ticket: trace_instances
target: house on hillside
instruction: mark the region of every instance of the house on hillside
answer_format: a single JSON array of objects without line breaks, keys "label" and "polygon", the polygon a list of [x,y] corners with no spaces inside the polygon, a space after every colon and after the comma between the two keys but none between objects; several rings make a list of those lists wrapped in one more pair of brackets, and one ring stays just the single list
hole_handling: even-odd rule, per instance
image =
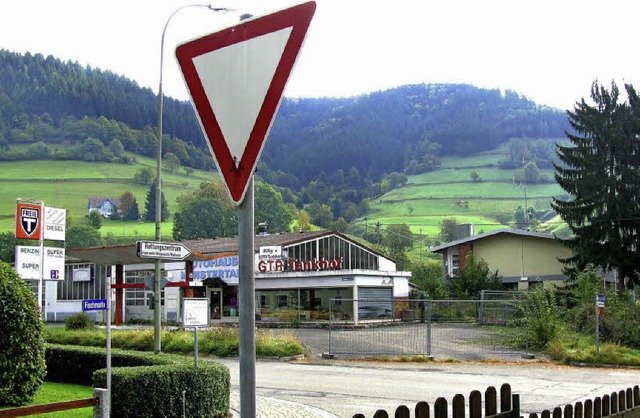
[{"label": "house on hillside", "polygon": [[118,210],[120,204],[120,200],[116,198],[109,198],[93,197],[88,199],[88,213],[91,213],[93,211],[97,211],[101,216],[105,217],[109,217],[112,212]]},{"label": "house on hillside", "polygon": [[513,290],[525,290],[534,285],[558,285],[568,278],[563,273],[563,265],[559,260],[571,256],[572,252],[551,234],[514,229],[500,229],[474,236],[470,236],[430,248],[431,252],[442,254],[443,258],[445,279],[455,276],[459,269],[463,268],[466,256],[472,252],[477,259],[484,259],[488,264],[491,271],[498,270],[499,274],[503,276],[503,283]]}]

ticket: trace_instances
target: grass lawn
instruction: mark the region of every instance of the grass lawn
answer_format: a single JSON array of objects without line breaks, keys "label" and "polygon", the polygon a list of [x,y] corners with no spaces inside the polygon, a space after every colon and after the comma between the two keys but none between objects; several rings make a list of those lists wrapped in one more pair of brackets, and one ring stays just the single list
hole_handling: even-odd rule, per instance
[{"label": "grass lawn", "polygon": [[[149,187],[133,183],[133,177],[140,169],[147,167],[155,170],[155,160],[138,156],[135,163],[128,165],[97,162],[67,161],[14,161],[0,162],[0,232],[9,232],[15,230],[15,207],[17,198],[40,200],[45,202],[45,206],[66,208],[68,216],[78,219],[86,216],[88,199],[95,196],[119,198],[125,191],[130,191],[136,198],[141,212],[143,212]],[[219,180],[217,173],[198,170],[189,175],[181,168],[171,173],[163,171],[163,191],[171,212],[175,213],[177,206],[176,198],[184,193],[197,190],[201,182]],[[115,230],[130,229],[124,225],[119,225]],[[106,227],[101,233],[115,232]],[[170,232],[172,228],[163,229],[163,235]],[[135,229],[141,230],[145,229],[142,225]],[[155,230],[149,235],[154,236]]]},{"label": "grass lawn", "polygon": [[[476,234],[502,228],[508,228],[513,221],[513,217],[518,206],[534,207],[540,213],[551,209],[550,203],[553,197],[562,196],[565,192],[555,182],[526,185],[526,199],[523,185],[513,183],[514,170],[504,170],[497,167],[498,161],[508,159],[508,147],[504,147],[469,158],[453,157],[442,158],[442,165],[438,170],[409,177],[406,186],[395,189],[370,202],[370,211],[366,216],[368,224],[372,226],[379,222],[384,226],[392,224],[403,223],[408,224],[414,234],[424,234],[437,238],[442,220],[453,217],[460,223],[471,223],[475,225]],[[540,174],[549,179],[553,179],[553,170],[541,169]],[[475,170],[483,180],[480,182],[472,182],[470,173]],[[543,226],[547,228],[558,228],[563,224],[557,221]]]},{"label": "grass lawn", "polygon": [[[45,382],[42,388],[39,390],[34,399],[28,406],[44,404],[89,398],[93,397],[93,388],[86,386],[49,382]],[[30,415],[33,417],[73,418],[91,418],[93,415],[93,407],[87,407],[73,410],[42,414]]]}]

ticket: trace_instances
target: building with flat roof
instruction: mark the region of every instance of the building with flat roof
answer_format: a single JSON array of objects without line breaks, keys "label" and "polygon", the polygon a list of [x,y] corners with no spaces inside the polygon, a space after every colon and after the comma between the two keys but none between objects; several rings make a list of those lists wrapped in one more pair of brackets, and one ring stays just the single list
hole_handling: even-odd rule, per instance
[{"label": "building with flat roof", "polygon": [[[341,319],[355,322],[377,316],[394,317],[397,313],[392,300],[408,298],[410,272],[396,270],[396,262],[380,253],[337,231],[319,231],[270,234],[258,234],[254,239],[254,262],[256,298],[256,319],[265,321],[316,320]],[[151,320],[153,316],[151,299],[154,293],[146,286],[154,272],[153,260],[137,258],[135,244],[67,250],[66,279],[55,284],[55,309],[51,309],[57,320],[80,311],[82,299],[104,297],[107,281],[113,291],[112,299],[116,324],[135,319]],[[211,321],[236,317],[243,308],[238,303],[239,264],[237,236],[220,238],[188,240],[180,242],[192,252],[186,261],[162,263],[163,275],[167,282],[162,292],[163,320],[179,322],[181,315],[181,300],[185,297],[208,298]]]}]

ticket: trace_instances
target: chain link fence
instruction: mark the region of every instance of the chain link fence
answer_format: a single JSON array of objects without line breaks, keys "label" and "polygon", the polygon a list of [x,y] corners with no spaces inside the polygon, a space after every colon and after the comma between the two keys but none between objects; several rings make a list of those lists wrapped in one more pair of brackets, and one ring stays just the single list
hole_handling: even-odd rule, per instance
[{"label": "chain link fence", "polygon": [[[513,294],[484,294],[482,300],[431,300],[331,299],[329,329],[329,354],[356,356],[379,355],[408,356],[428,356],[440,360],[452,359],[468,361],[478,361],[490,359],[513,360],[527,354],[527,311],[525,298],[513,291]],[[524,349],[513,347],[516,339]]]}]

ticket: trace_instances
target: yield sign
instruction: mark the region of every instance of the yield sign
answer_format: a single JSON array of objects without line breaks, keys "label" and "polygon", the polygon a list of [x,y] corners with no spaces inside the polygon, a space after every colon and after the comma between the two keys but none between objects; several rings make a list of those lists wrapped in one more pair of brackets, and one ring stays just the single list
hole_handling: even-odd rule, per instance
[{"label": "yield sign", "polygon": [[176,55],[200,123],[219,171],[225,182],[232,201],[237,204],[243,201],[248,183],[255,169],[265,141],[281,100],[283,91],[301,47],[316,6],[314,1],[305,3],[265,16],[245,21],[235,26],[180,45],[176,49]]}]

